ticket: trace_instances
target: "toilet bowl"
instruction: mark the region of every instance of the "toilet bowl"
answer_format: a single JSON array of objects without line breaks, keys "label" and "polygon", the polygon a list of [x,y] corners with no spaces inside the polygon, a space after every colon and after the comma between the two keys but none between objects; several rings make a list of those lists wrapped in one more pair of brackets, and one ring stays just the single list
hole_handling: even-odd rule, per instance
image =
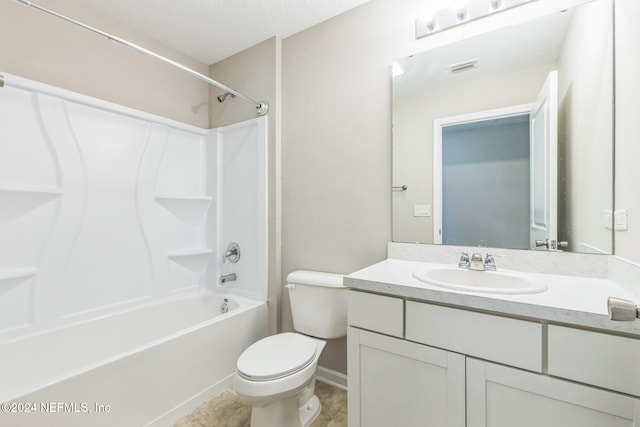
[{"label": "toilet bowl", "polygon": [[295,271],[287,277],[287,286],[290,295],[294,327],[298,332],[281,333],[261,339],[246,349],[238,359],[236,372],[234,376],[234,388],[241,402],[252,407],[251,427],[308,427],[320,412],[320,403],[315,393],[316,372],[320,355],[326,343],[323,339],[339,338],[346,335],[346,289],[342,284],[342,275],[307,271]]}]

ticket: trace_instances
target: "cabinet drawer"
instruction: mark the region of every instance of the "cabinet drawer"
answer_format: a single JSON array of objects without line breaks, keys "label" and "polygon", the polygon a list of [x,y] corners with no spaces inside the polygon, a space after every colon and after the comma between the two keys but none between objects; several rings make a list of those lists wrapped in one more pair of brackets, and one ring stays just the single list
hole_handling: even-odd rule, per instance
[{"label": "cabinet drawer", "polygon": [[397,337],[403,337],[403,301],[402,299],[354,291],[349,291],[348,296],[348,323],[350,325]]},{"label": "cabinet drawer", "polygon": [[559,326],[551,325],[548,328],[548,374],[634,395],[640,396],[640,340]]},{"label": "cabinet drawer", "polygon": [[409,301],[406,305],[406,339],[425,344],[537,372],[542,372],[542,325],[537,323],[456,309]]}]

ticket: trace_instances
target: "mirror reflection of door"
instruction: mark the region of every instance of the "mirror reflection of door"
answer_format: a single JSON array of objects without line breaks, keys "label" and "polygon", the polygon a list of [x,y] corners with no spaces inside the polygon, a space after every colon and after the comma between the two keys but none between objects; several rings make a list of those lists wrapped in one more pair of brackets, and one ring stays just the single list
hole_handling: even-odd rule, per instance
[{"label": "mirror reflection of door", "polygon": [[527,105],[438,120],[434,123],[435,131],[434,158],[437,166],[434,171],[434,200],[440,200],[441,211],[434,212],[434,232],[437,242],[449,245],[503,247],[519,249],[536,248],[535,240],[556,240],[557,123],[557,80],[556,73],[552,71],[535,103]]},{"label": "mirror reflection of door", "polygon": [[[539,93],[530,116],[531,148],[531,176],[530,249],[553,249],[557,240],[557,150],[558,92],[557,71],[552,71],[548,76]],[[545,247],[539,244],[545,242]]]}]

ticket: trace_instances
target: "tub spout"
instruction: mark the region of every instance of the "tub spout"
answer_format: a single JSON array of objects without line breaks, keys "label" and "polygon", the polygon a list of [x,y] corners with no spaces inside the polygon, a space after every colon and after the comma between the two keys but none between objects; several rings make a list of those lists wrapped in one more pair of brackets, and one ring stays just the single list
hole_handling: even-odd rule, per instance
[{"label": "tub spout", "polygon": [[234,273],[230,273],[232,274],[223,275],[221,276],[219,281],[221,285],[226,283],[229,282],[235,281],[237,278],[236,274]]}]

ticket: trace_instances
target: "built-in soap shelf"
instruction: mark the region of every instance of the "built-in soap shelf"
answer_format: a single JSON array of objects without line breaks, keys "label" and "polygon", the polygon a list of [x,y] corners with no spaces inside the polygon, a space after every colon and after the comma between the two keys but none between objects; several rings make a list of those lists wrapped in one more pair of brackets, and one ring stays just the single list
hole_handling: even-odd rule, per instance
[{"label": "built-in soap shelf", "polygon": [[48,194],[55,195],[53,196],[62,194],[62,189],[58,187],[46,186],[13,185],[13,186],[0,185],[0,191],[7,192],[13,192],[36,193]]},{"label": "built-in soap shelf", "polygon": [[0,270],[0,294],[1,294],[7,291],[11,288],[31,278],[37,274],[38,270],[34,267],[28,267],[24,268],[16,268],[12,269]]},{"label": "built-in soap shelf", "polygon": [[177,217],[190,224],[199,223],[204,218],[213,199],[211,196],[193,196],[181,195],[157,194],[153,197],[158,203],[171,212]]},{"label": "built-in soap shelf", "polygon": [[208,248],[195,248],[191,249],[176,250],[167,252],[167,257],[171,260],[194,272],[199,273],[203,271],[212,253],[212,249]]},{"label": "built-in soap shelf", "polygon": [[58,197],[62,194],[62,189],[57,187],[21,186],[0,186],[0,205],[2,208],[0,211],[0,224],[10,221],[41,205],[42,205]]}]

